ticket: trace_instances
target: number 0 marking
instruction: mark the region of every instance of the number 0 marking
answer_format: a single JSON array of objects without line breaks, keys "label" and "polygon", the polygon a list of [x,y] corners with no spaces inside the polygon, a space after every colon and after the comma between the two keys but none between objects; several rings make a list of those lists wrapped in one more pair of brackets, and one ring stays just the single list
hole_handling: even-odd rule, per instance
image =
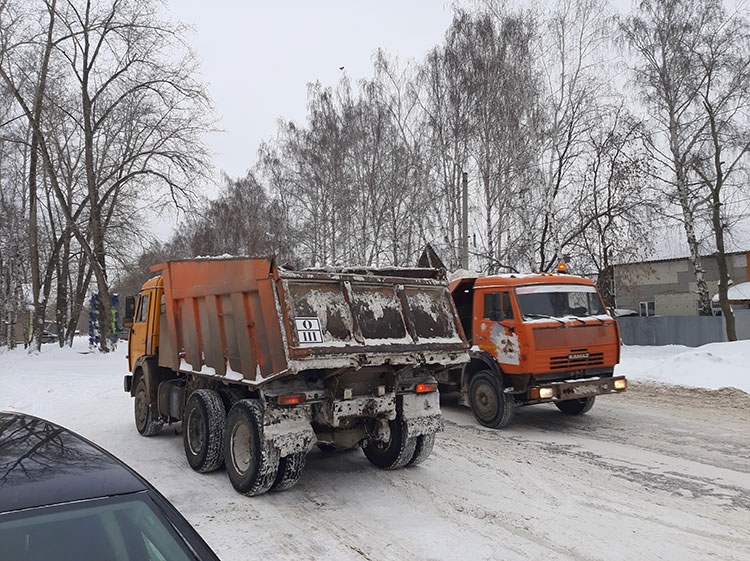
[{"label": "number 0 marking", "polygon": [[319,320],[316,316],[315,318],[295,318],[295,324],[297,331],[300,344],[316,344],[323,343],[323,336]]}]

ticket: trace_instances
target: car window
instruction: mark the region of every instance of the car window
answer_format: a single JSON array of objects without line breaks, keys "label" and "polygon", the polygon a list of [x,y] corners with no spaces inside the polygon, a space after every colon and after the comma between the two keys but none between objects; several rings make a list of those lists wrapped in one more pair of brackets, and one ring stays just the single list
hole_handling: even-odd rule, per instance
[{"label": "car window", "polygon": [[171,524],[143,492],[123,498],[93,500],[59,506],[33,509],[0,517],[0,561],[49,561],[61,559],[84,561],[195,561],[195,557]]},{"label": "car window", "polygon": [[145,294],[140,297],[138,304],[138,310],[136,314],[135,323],[142,323],[147,321],[148,310],[149,306],[149,294]]},{"label": "car window", "polygon": [[607,312],[602,301],[594,286],[588,285],[562,284],[542,284],[540,285],[523,286],[516,289],[516,296],[522,315],[528,318],[562,317],[575,316],[580,317],[601,315]]},{"label": "car window", "polygon": [[507,291],[485,294],[484,299],[484,319],[489,319],[495,321],[500,321],[513,319],[513,312],[510,293]]}]

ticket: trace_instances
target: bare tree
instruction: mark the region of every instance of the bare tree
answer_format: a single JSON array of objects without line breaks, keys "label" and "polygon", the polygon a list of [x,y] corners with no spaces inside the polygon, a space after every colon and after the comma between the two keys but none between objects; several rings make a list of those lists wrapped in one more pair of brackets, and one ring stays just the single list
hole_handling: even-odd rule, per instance
[{"label": "bare tree", "polygon": [[[375,77],[371,85],[369,98],[361,91],[363,105],[375,108],[377,113],[382,115],[383,133],[379,159],[383,162],[381,186],[376,192],[378,203],[384,210],[380,219],[373,215],[372,223],[384,222],[385,226],[382,237],[385,241],[384,250],[391,256],[385,263],[395,266],[414,264],[426,244],[425,231],[431,228],[433,223],[428,210],[436,196],[435,190],[431,185],[427,162],[428,152],[422,144],[423,131],[418,95],[413,85],[418,69],[409,63],[401,70],[397,60],[388,58],[382,50],[375,54]],[[377,255],[373,253],[371,261],[379,265]],[[364,130],[370,128],[365,124]]]},{"label": "bare tree", "polygon": [[721,309],[725,320],[728,340],[733,341],[737,339],[735,320],[727,295],[730,281],[726,250],[725,236],[735,218],[726,192],[738,191],[735,178],[747,163],[747,156],[750,151],[750,123],[746,120],[750,104],[750,26],[747,19],[735,14],[712,22],[704,38],[699,55],[702,72],[706,76],[699,94],[704,115],[707,122],[705,138],[700,145],[692,165],[706,194],[710,210],[710,219],[714,237],[719,275],[718,292]]},{"label": "bare tree", "polygon": [[615,307],[613,268],[615,262],[642,257],[653,244],[651,234],[659,206],[657,194],[650,187],[650,179],[653,172],[643,133],[643,124],[629,114],[622,104],[613,108],[600,124],[592,130],[588,142],[591,149],[586,151],[585,169],[580,178],[580,187],[577,203],[582,231],[570,241],[581,270],[595,275],[599,290],[608,306]]},{"label": "bare tree", "polygon": [[308,262],[319,266],[336,264],[341,246],[341,225],[346,223],[348,214],[347,209],[350,195],[349,186],[344,180],[346,142],[342,116],[332,90],[324,88],[319,84],[310,84],[308,91],[308,128],[303,128],[291,122],[280,124],[279,140],[274,144],[267,144],[262,149],[262,171],[274,180],[272,186],[280,199],[289,216],[295,218],[291,222],[297,233],[297,240],[301,251]]},{"label": "bare tree", "polygon": [[17,144],[11,140],[0,138],[0,326],[0,345],[15,347],[17,340],[16,329],[20,328],[25,341],[28,337],[28,325],[24,318],[28,307],[24,287],[29,277],[28,262],[28,227],[26,222],[28,198],[28,192],[18,187],[24,185],[25,168],[22,161],[17,158]]},{"label": "bare tree", "polygon": [[[27,7],[5,2],[0,6],[1,33],[0,46],[3,57],[0,66],[0,77],[15,98],[23,101],[24,111],[30,123],[41,121],[51,54],[54,46],[56,0],[52,0],[47,6],[46,15],[48,22],[46,31],[30,29],[25,22],[30,15]],[[39,188],[39,159],[42,130],[32,125],[29,129],[28,194],[28,238],[32,299],[33,305],[31,327],[32,346],[38,351],[40,347],[47,302],[41,298],[41,280],[39,250],[38,208]],[[40,59],[38,68],[33,68],[37,55]],[[14,69],[18,79],[13,77]]]},{"label": "bare tree", "polygon": [[253,174],[248,174],[245,178],[233,180],[225,175],[223,192],[214,200],[208,202],[204,210],[192,214],[178,229],[176,234],[161,252],[170,258],[191,258],[203,255],[221,255],[256,256],[275,255],[282,263],[291,257],[287,230],[283,223],[284,217],[274,200],[270,200],[262,186],[258,183]]},{"label": "bare tree", "polygon": [[353,92],[347,77],[343,78],[336,89],[314,84],[308,89],[308,119],[304,127],[291,123],[281,123],[277,141],[264,145],[261,151],[261,169],[295,233],[299,255],[305,262],[317,266],[358,263],[365,265],[398,265],[414,262],[424,240],[425,201],[429,196],[427,173],[415,131],[415,100],[407,90],[408,83],[394,63],[381,54],[376,61],[375,79],[362,81],[357,92]]},{"label": "bare tree", "polygon": [[697,285],[699,314],[711,315],[711,305],[702,258],[697,224],[703,201],[691,176],[692,161],[705,136],[707,122],[700,107],[701,96],[707,77],[699,56],[705,39],[722,17],[723,9],[719,0],[648,0],[641,3],[638,14],[626,18],[620,26],[623,36],[639,59],[636,74],[645,101],[650,107],[656,122],[654,129],[660,136],[653,145],[654,155],[671,171],[672,177],[664,179],[680,208],[687,241]]},{"label": "bare tree", "polygon": [[462,40],[462,28],[470,16],[458,12],[446,33],[446,44],[435,48],[428,55],[417,78],[416,88],[427,131],[425,135],[430,149],[427,159],[433,171],[439,190],[438,196],[432,199],[430,207],[440,219],[437,225],[437,240],[433,240],[433,245],[448,253],[447,266],[454,271],[461,266],[460,246],[463,215],[461,193],[463,172],[469,167],[469,145],[471,134],[471,98],[465,83],[464,61],[459,53]]},{"label": "bare tree", "polygon": [[[110,0],[104,3],[81,0],[45,0],[46,27],[17,34],[18,41],[6,48],[0,66],[0,76],[32,129],[30,158],[38,158],[58,212],[64,217],[64,227],[58,230],[62,244],[54,249],[70,257],[69,240],[74,239],[83,255],[74,293],[79,297],[81,284],[89,277],[84,268],[90,268],[100,297],[101,348],[106,352],[112,329],[108,272],[109,247],[129,243],[141,225],[133,211],[137,204],[161,205],[166,200],[183,207],[192,201],[191,186],[207,172],[207,154],[199,136],[211,126],[206,117],[209,107],[203,86],[194,80],[195,64],[181,37],[182,29],[160,20],[153,0]],[[42,45],[41,71],[24,72],[30,61],[27,44]],[[29,193],[36,193],[38,164],[29,162]],[[48,92],[47,76],[54,71],[55,93]],[[56,272],[63,276],[71,274],[64,263]],[[58,292],[73,283],[58,279]],[[38,298],[41,280],[36,280],[34,294]],[[31,208],[30,219],[35,220],[39,212]],[[112,237],[119,226],[120,237]],[[71,173],[81,168],[84,174]],[[45,21],[38,18],[24,21]]]},{"label": "bare tree", "polygon": [[543,118],[539,120],[540,127],[535,136],[537,140],[536,153],[540,155],[539,166],[539,188],[534,196],[542,206],[530,205],[532,216],[527,215],[525,222],[534,228],[536,247],[535,265],[543,272],[552,268],[564,257],[565,247],[582,231],[573,195],[589,145],[588,140],[610,105],[611,87],[606,78],[606,42],[610,28],[606,5],[599,0],[560,0],[547,20],[547,33],[543,35],[539,46],[544,72],[546,98],[543,103]]},{"label": "bare tree", "polygon": [[467,61],[464,80],[470,100],[470,136],[469,153],[477,178],[484,213],[483,249],[476,252],[484,262],[482,269],[492,273],[515,262],[525,237],[515,235],[519,230],[514,209],[518,207],[517,202],[526,186],[528,162],[533,159],[531,133],[537,126],[540,86],[533,61],[532,48],[537,32],[536,23],[531,13],[489,15],[485,13],[463,22],[463,38],[457,56]]}]

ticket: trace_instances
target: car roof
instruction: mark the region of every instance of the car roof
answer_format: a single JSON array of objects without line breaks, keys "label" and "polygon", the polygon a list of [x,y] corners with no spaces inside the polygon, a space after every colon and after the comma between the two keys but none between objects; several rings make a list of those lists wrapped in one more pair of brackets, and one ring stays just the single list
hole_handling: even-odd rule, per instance
[{"label": "car roof", "polygon": [[56,424],[27,414],[15,412],[0,412],[0,512],[4,512],[81,500],[85,500],[144,491],[150,488],[145,480],[109,453],[81,436]]},{"label": "car roof", "polygon": [[537,273],[517,274],[503,274],[488,276],[466,276],[457,278],[450,282],[450,290],[454,292],[459,289],[476,288],[504,288],[538,284],[576,284],[595,285],[592,280],[581,276],[568,274],[554,273]]}]

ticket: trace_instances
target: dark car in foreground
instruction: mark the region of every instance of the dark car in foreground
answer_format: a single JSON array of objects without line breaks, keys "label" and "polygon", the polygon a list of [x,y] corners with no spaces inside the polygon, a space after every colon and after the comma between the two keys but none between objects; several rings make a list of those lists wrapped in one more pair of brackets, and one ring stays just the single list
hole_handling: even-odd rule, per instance
[{"label": "dark car in foreground", "polygon": [[219,561],[215,554],[179,512],[148,482],[105,450],[71,431],[39,418],[15,412],[0,412],[0,561],[55,561],[64,560],[87,561]]}]

